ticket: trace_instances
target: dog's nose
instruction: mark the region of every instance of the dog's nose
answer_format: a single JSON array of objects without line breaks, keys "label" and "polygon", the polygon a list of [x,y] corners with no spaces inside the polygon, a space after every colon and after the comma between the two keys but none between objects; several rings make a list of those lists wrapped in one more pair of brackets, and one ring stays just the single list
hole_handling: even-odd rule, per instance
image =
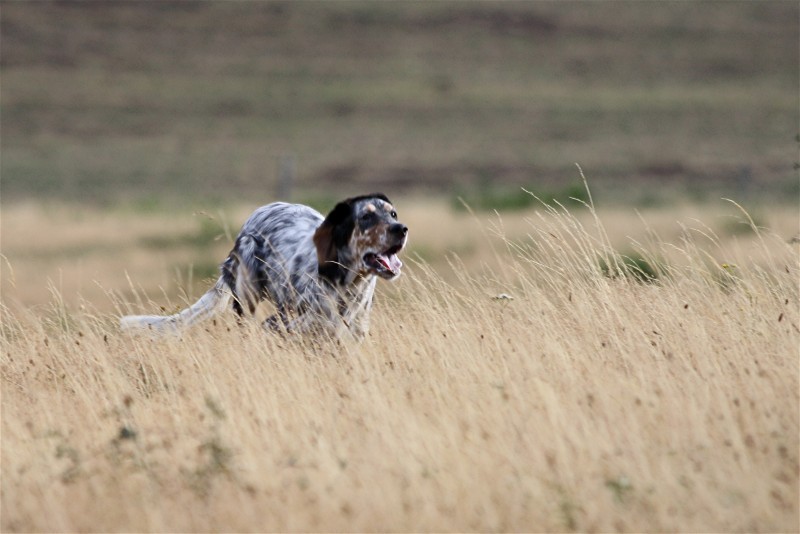
[{"label": "dog's nose", "polygon": [[408,227],[404,225],[399,223],[391,224],[389,231],[394,234],[404,237],[408,234]]}]

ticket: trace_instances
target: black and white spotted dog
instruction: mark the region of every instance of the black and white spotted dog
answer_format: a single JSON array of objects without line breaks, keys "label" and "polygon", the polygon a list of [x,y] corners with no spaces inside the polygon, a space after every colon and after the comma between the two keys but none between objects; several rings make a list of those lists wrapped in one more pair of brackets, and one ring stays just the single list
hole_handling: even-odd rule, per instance
[{"label": "black and white spotted dog", "polygon": [[359,340],[367,334],[375,286],[378,277],[389,280],[399,277],[402,264],[397,255],[407,243],[408,228],[397,220],[397,213],[386,196],[377,193],[343,200],[325,217],[308,206],[278,202],[258,208],[244,224],[228,257],[221,265],[221,275],[214,286],[189,308],[171,316],[125,316],[121,321],[122,329],[145,328],[157,331],[174,330],[210,317],[228,306],[231,301],[233,310],[240,315],[253,314],[261,301],[269,300],[278,311],[264,322],[271,329],[303,333],[313,332],[341,336],[348,333]]}]

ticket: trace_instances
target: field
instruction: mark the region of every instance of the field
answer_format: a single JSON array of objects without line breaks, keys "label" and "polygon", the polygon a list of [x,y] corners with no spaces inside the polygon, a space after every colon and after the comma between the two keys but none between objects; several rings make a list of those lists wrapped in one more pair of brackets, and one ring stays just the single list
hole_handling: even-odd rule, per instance
[{"label": "field", "polygon": [[406,2],[390,4],[349,2],[165,2],[151,3],[11,2],[4,4],[0,25],[2,84],[2,189],[5,202],[36,198],[172,204],[201,197],[228,200],[275,196],[281,159],[294,160],[295,195],[335,197],[363,191],[465,193],[484,187],[524,186],[531,190],[556,189],[575,184],[575,161],[583,165],[598,198],[654,203],[682,196],[795,198],[800,194],[794,165],[797,161],[800,7],[794,1],[618,3],[520,2]]},{"label": "field", "polygon": [[[795,1],[743,2],[165,2],[3,2],[0,17],[0,349],[0,529],[4,532],[129,531],[505,531],[800,532],[800,210],[799,147],[800,5]],[[323,211],[347,195],[381,190],[393,200],[411,233],[401,280],[380,284],[370,337],[361,345],[266,335],[256,323],[237,324],[227,315],[172,337],[127,336],[116,328],[120,314],[174,312],[205,292],[246,216],[259,205],[278,199],[306,202]]]},{"label": "field", "polygon": [[[64,260],[64,280],[80,278],[91,299],[75,299],[77,288],[66,285],[45,298],[22,281],[48,262],[34,254],[16,265],[17,286],[4,289],[2,387],[2,530],[7,531],[431,531],[798,531],[798,345],[800,341],[797,245],[786,242],[797,230],[796,211],[775,209],[761,215],[757,227],[733,203],[643,211],[538,208],[502,216],[454,211],[429,201],[408,199],[400,217],[412,227],[412,247],[406,255],[406,274],[397,283],[381,285],[371,336],[360,346],[265,335],[255,323],[238,326],[228,316],[168,339],[119,334],[114,320],[122,312],[179,308],[182,294],[197,295],[207,283],[177,276],[161,292],[144,289],[164,275],[163,264],[203,250],[186,237],[198,231],[182,223],[155,245],[142,233],[168,215],[92,212],[77,220],[71,210],[49,209],[55,243],[65,236],[101,245],[97,251],[85,251],[74,272]],[[4,214],[13,223],[33,220],[30,207]],[[92,288],[95,269],[109,278]],[[121,264],[128,264],[132,284],[123,278]]]}]

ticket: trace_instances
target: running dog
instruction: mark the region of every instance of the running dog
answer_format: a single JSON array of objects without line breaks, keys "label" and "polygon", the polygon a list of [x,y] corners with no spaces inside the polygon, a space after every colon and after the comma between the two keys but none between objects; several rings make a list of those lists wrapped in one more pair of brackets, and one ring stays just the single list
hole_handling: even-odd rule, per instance
[{"label": "running dog", "polygon": [[265,326],[272,330],[305,333],[330,334],[340,337],[349,333],[359,341],[368,333],[370,313],[377,279],[395,280],[400,274],[402,263],[397,255],[407,244],[408,227],[398,221],[395,209],[387,197],[379,192],[347,199],[337,204],[326,217],[306,205],[277,202],[258,208],[244,224],[230,253],[221,266],[221,275],[213,287],[189,308],[170,316],[126,316],[121,319],[121,329],[148,329],[158,332],[176,330],[211,317],[229,306],[240,316],[253,315],[261,302],[267,300],[275,306],[277,312],[266,319]]}]

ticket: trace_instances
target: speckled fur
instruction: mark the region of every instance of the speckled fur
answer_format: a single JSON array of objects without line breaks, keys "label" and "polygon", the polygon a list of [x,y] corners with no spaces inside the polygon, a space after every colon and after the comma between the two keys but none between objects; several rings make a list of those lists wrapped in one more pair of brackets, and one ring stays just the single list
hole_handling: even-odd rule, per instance
[{"label": "speckled fur", "polygon": [[[407,228],[397,221],[393,206],[385,196],[377,193],[349,199],[339,203],[326,218],[309,206],[276,202],[257,209],[244,224],[229,255],[221,266],[221,275],[214,286],[193,306],[173,316],[126,316],[120,321],[123,328],[146,328],[157,331],[174,330],[212,316],[230,304],[238,315],[252,315],[261,301],[268,300],[275,305],[277,313],[266,320],[265,326],[273,330],[307,333],[324,333],[361,339],[367,334],[377,275],[362,261],[367,253],[381,253],[392,247],[400,250],[407,241]],[[383,273],[386,278],[395,278],[400,273]]]}]

